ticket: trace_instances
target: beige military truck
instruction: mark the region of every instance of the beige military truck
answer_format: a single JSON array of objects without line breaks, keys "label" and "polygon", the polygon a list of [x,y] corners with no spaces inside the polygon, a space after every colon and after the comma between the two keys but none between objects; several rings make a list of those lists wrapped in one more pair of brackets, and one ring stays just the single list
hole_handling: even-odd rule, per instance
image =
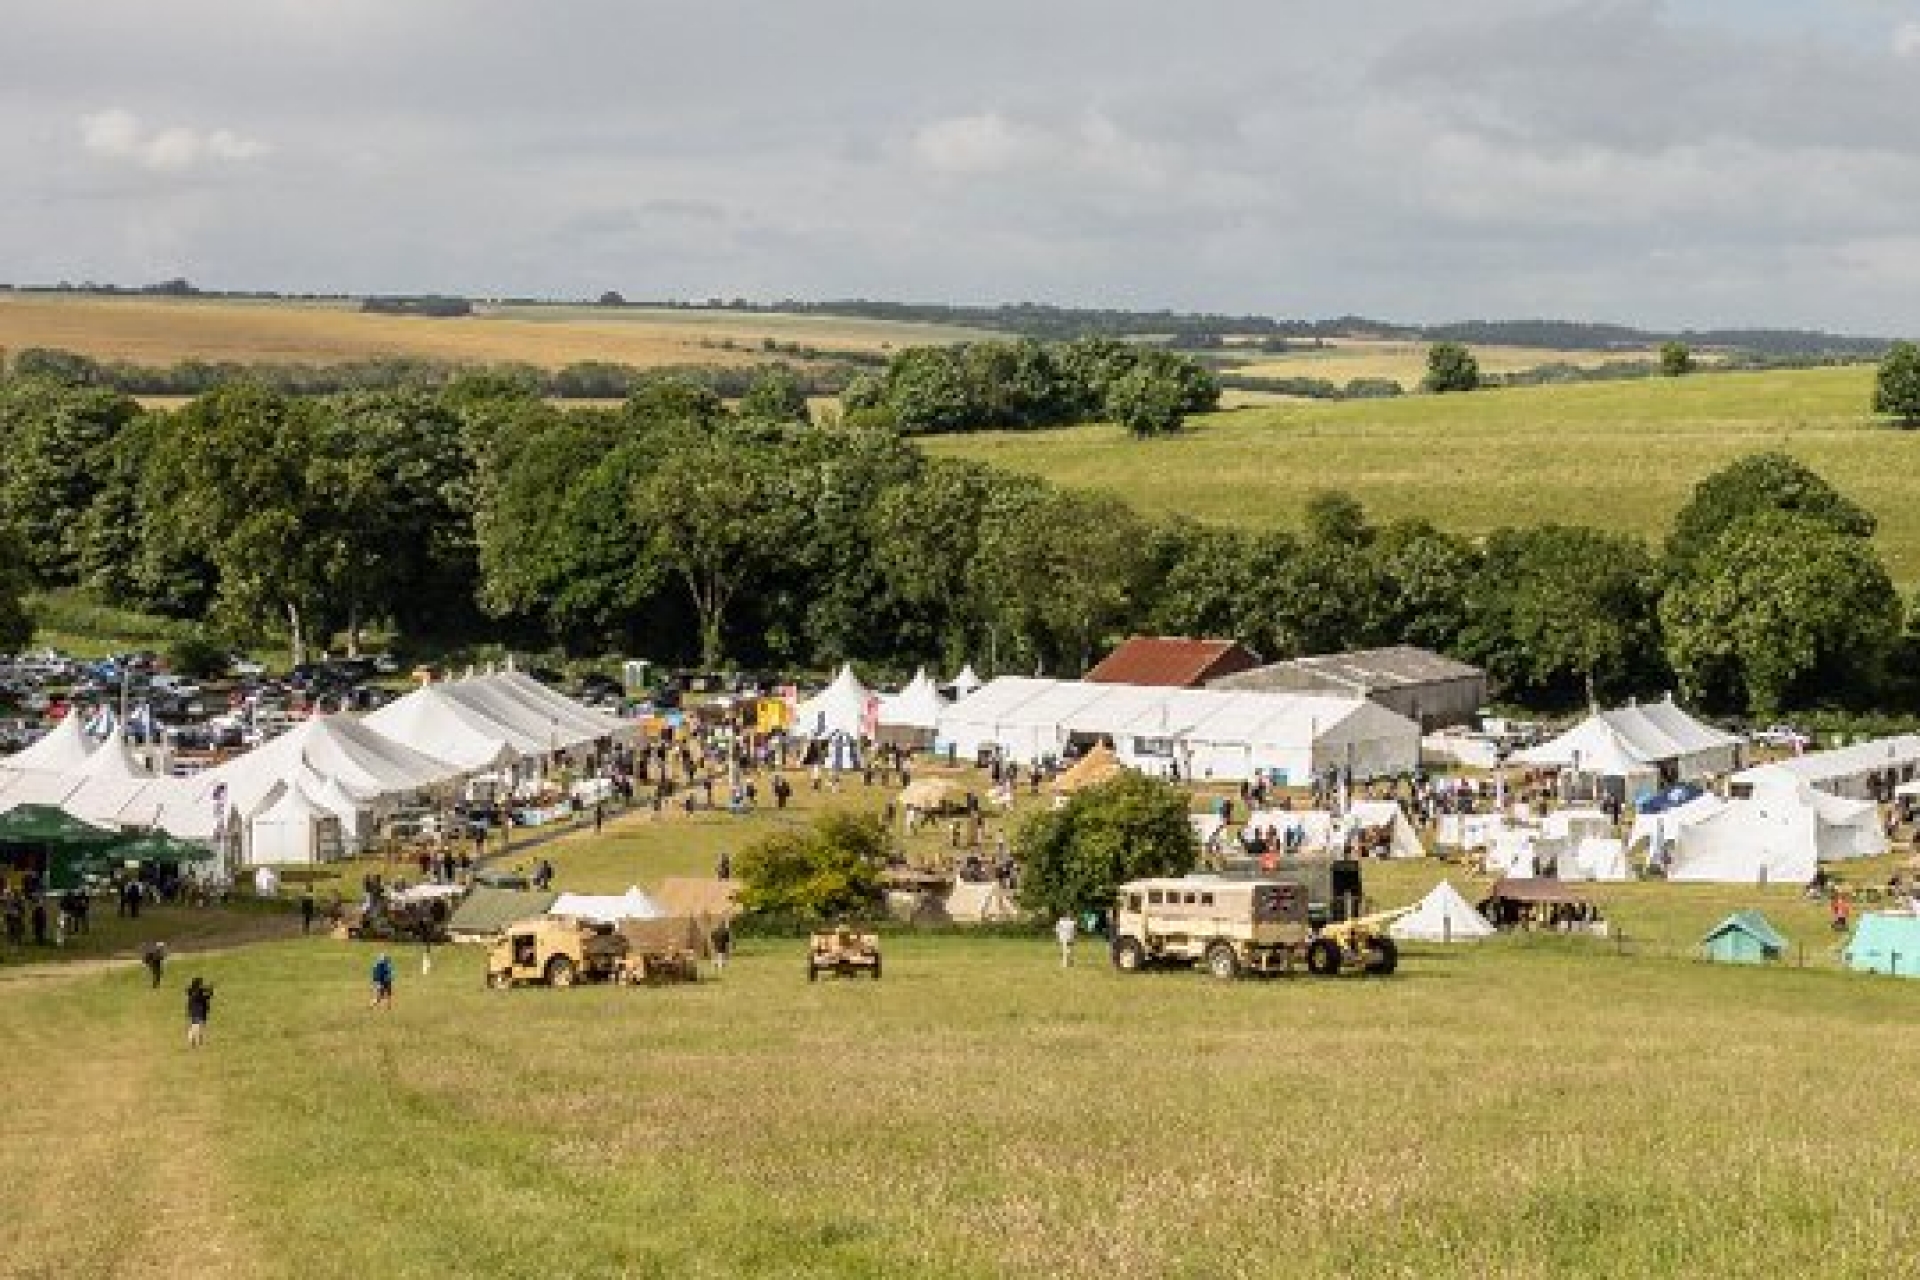
[{"label": "beige military truck", "polygon": [[1384,926],[1402,911],[1315,926],[1308,913],[1308,887],[1296,881],[1272,879],[1236,880],[1209,877],[1140,879],[1120,886],[1112,915],[1112,959],[1117,969],[1130,974],[1158,964],[1202,964],[1214,977],[1228,981],[1246,974],[1285,974],[1298,962],[1314,975],[1331,976],[1349,967],[1376,974],[1392,973],[1399,955]]},{"label": "beige military truck", "polygon": [[638,938],[609,924],[566,917],[532,917],[513,924],[489,950],[487,985],[501,989],[523,984],[542,984],[561,989],[580,983],[603,982],[637,985],[652,985],[698,981],[698,955],[678,942],[646,937]]},{"label": "beige military truck", "polygon": [[810,935],[806,978],[813,983],[823,974],[839,977],[850,977],[866,971],[876,981],[881,978],[882,966],[878,936],[840,926]]}]

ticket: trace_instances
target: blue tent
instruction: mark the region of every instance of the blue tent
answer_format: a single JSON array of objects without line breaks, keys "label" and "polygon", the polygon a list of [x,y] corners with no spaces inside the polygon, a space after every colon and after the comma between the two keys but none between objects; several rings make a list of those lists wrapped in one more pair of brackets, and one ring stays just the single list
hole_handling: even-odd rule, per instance
[{"label": "blue tent", "polygon": [[1920,916],[1888,913],[1871,913],[1863,916],[1853,937],[1842,954],[1852,969],[1911,977],[1920,976]]},{"label": "blue tent", "polygon": [[1759,964],[1783,958],[1789,947],[1789,941],[1782,935],[1758,911],[1746,910],[1732,914],[1717,925],[1703,938],[1701,943],[1707,959],[1718,963]]}]

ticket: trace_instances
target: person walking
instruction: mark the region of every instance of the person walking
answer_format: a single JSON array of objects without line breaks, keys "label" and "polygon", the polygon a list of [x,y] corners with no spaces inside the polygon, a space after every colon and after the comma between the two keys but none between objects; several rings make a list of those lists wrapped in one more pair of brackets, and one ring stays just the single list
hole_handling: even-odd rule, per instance
[{"label": "person walking", "polygon": [[1054,930],[1061,952],[1061,965],[1063,969],[1072,967],[1075,944],[1078,930],[1076,923],[1071,914],[1063,913],[1055,923]]},{"label": "person walking", "polygon": [[711,942],[714,963],[716,971],[724,971],[729,958],[732,944],[732,937],[730,927],[727,922],[723,921],[712,931]]},{"label": "person walking", "polygon": [[167,951],[166,943],[157,940],[149,943],[142,953],[142,962],[150,974],[150,989],[157,989],[162,982]]},{"label": "person walking", "polygon": [[300,901],[300,908],[303,936],[310,934],[316,915],[316,903],[313,889],[310,883],[304,888]]},{"label": "person walking", "polygon": [[191,981],[186,991],[187,1043],[192,1049],[204,1045],[206,1025],[209,1020],[213,989],[197,975]]},{"label": "person walking", "polygon": [[378,955],[372,967],[371,974],[372,998],[369,1007],[391,1009],[393,1005],[394,970],[390,956],[384,952]]}]

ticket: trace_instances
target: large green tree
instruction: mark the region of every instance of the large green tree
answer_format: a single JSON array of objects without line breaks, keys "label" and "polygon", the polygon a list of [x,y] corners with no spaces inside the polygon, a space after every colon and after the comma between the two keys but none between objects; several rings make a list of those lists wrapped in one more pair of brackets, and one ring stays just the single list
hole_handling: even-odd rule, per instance
[{"label": "large green tree", "polygon": [[1532,528],[1497,530],[1485,540],[1481,570],[1467,605],[1470,623],[1460,646],[1465,656],[1486,666],[1495,683],[1515,697],[1559,703],[1617,697],[1648,685],[1659,673],[1656,566],[1647,548],[1635,538],[1591,528],[1548,524]]},{"label": "large green tree", "polygon": [[49,377],[14,377],[0,381],[0,517],[17,535],[15,547],[24,557],[24,568],[40,583],[59,585],[78,579],[83,540],[82,521],[99,488],[109,446],[140,410],[131,398],[107,389],[62,382]]},{"label": "large green tree", "polygon": [[1893,343],[1880,362],[1877,370],[1873,406],[1874,412],[1895,417],[1902,426],[1910,428],[1920,424],[1920,347],[1909,340]]},{"label": "large green tree", "polygon": [[1767,511],[1730,526],[1665,593],[1660,608],[1669,659],[1687,692],[1710,703],[1738,707],[1758,717],[1825,702],[1861,704],[1879,689],[1886,657],[1901,633],[1902,604],[1869,540],[1837,530],[1825,520],[1794,512]]},{"label": "large green tree", "polygon": [[1761,514],[1779,512],[1798,514],[1848,536],[1867,537],[1875,531],[1875,518],[1841,493],[1810,468],[1788,454],[1772,451],[1746,455],[1699,482],[1676,518],[1665,548],[1669,571],[1683,575],[1696,557],[1713,545],[1728,528]]},{"label": "large green tree", "polygon": [[1016,848],[1022,863],[1020,898],[1023,907],[1046,918],[1109,908],[1119,884],[1141,877],[1184,875],[1194,869],[1199,853],[1188,815],[1188,798],[1183,790],[1147,775],[1125,772],[1106,782],[1077,793],[1063,807],[1030,815],[1016,833]]},{"label": "large green tree", "polygon": [[1481,375],[1476,358],[1465,345],[1455,342],[1438,342],[1430,345],[1427,356],[1427,372],[1422,384],[1423,389],[1431,393],[1449,393],[1473,391],[1479,387]]}]

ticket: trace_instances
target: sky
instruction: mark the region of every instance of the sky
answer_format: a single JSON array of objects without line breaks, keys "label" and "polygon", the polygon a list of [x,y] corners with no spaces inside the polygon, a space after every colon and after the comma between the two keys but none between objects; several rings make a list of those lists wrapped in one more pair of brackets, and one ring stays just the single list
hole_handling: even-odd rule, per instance
[{"label": "sky", "polygon": [[203,288],[660,298],[868,298],[986,304],[1022,301],[1316,317],[1353,313],[1405,321],[1560,318],[1671,327],[1768,324],[1900,337],[1920,330],[1920,0],[1360,0],[974,0],[939,5],[893,0],[0,0],[0,281],[145,283],[183,275]]}]

